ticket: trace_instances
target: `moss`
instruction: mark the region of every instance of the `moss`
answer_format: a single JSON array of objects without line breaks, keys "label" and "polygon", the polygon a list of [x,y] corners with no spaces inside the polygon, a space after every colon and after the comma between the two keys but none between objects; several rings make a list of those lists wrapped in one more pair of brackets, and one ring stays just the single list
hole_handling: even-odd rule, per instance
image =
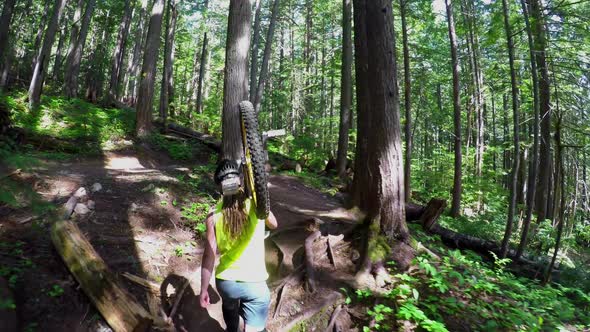
[{"label": "moss", "polygon": [[368,249],[369,257],[372,262],[376,262],[384,260],[391,252],[391,248],[386,237],[380,233],[380,225],[378,217],[371,221],[369,228],[369,238]]}]

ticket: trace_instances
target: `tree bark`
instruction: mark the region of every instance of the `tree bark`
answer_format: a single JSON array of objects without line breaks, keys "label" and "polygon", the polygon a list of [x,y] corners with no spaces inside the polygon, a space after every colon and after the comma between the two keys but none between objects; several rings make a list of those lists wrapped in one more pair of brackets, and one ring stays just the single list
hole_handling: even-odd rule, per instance
[{"label": "tree bark", "polygon": [[35,35],[35,40],[34,45],[32,51],[33,54],[27,58],[31,59],[32,57],[31,63],[30,72],[25,75],[27,78],[29,73],[32,77],[32,73],[34,73],[39,52],[39,48],[40,50],[44,31],[47,23],[47,19],[50,12],[51,1],[45,0],[44,2],[45,4],[43,12],[41,17],[39,21],[39,25],[37,31]]},{"label": "tree bark", "polygon": [[445,0],[448,25],[448,29],[451,51],[453,79],[453,97],[454,119],[454,151],[455,155],[454,164],[454,181],[452,195],[451,216],[456,217],[460,215],[461,196],[462,188],[462,172],[461,135],[461,117],[460,94],[460,85],[459,68],[457,50],[457,39],[455,31],[455,25],[453,15],[452,3],[451,0]]},{"label": "tree bark", "polygon": [[243,152],[242,145],[240,123],[239,104],[241,101],[248,100],[248,53],[250,48],[251,22],[251,0],[230,0],[228,23],[224,77],[224,87],[222,125],[222,159],[241,160]]},{"label": "tree bark", "polygon": [[143,2],[140,10],[137,27],[134,36],[135,44],[132,58],[127,69],[127,80],[125,98],[130,105],[136,105],[137,89],[137,82],[139,79],[139,65],[144,44],[146,31],[145,26],[147,2]]},{"label": "tree bark", "polygon": [[543,5],[541,0],[530,0],[533,36],[535,41],[535,57],[537,68],[540,74],[539,89],[540,129],[540,151],[539,174],[536,197],[536,206],[538,221],[541,222],[547,217],[547,211],[549,204],[549,183],[551,176],[551,136],[551,119],[552,115],[550,101],[550,95],[549,74],[546,59],[546,30],[545,23],[542,11]]},{"label": "tree bark", "polygon": [[558,223],[557,228],[557,235],[554,248],[554,252],[551,260],[545,272],[544,279],[544,284],[549,283],[561,242],[565,220],[564,212],[566,207],[565,204],[565,178],[564,173],[563,150],[561,142],[561,126],[562,116],[559,112],[559,106],[557,106],[558,112],[558,119],[556,127],[555,139],[556,149],[556,173],[555,178],[557,179],[554,193],[556,198],[555,201],[559,203],[559,208],[557,214]]},{"label": "tree bark", "polygon": [[353,59],[352,40],[352,0],[343,0],[343,13],[342,24],[343,28],[342,43],[342,54],[340,106],[340,117],[338,147],[336,166],[338,176],[343,179],[346,177],[346,169],[348,157],[349,134],[350,126],[350,116],[352,101],[352,63]]},{"label": "tree bark", "polygon": [[408,0],[400,0],[400,12],[402,27],[403,48],[404,60],[404,95],[405,117],[405,140],[406,144],[404,169],[405,193],[405,200],[409,201],[411,197],[411,165],[413,144],[412,139],[412,134],[411,130],[412,126],[411,109],[411,86],[410,63],[410,59],[408,43],[408,38],[406,18],[406,7],[408,4]]},{"label": "tree bark", "polygon": [[29,108],[35,108],[39,106],[44,78],[49,60],[52,46],[54,42],[55,36],[58,26],[59,21],[63,13],[64,8],[68,0],[56,0],[55,3],[51,19],[47,27],[43,41],[43,44],[36,59],[35,67],[29,88]]},{"label": "tree bark", "polygon": [[156,73],[156,66],[160,44],[160,38],[162,23],[162,17],[164,6],[164,0],[155,0],[152,10],[146,41],[144,56],[140,79],[136,109],[136,135],[140,138],[145,138],[151,133],[152,129],[154,85]]},{"label": "tree bark", "polygon": [[125,0],[125,7],[122,22],[118,35],[117,40],[113,54],[111,68],[108,97],[110,102],[119,101],[120,97],[120,90],[119,88],[123,73],[123,62],[127,44],[127,40],[129,33],[131,20],[133,13],[133,8],[131,0]]},{"label": "tree bark", "polygon": [[65,93],[68,98],[75,98],[78,94],[78,80],[80,69],[81,60],[85,45],[90,23],[94,9],[96,0],[88,0],[86,6],[79,33],[76,37],[75,41],[71,44],[72,47],[66,59],[65,74]]},{"label": "tree bark", "polygon": [[518,178],[520,162],[519,121],[519,105],[518,94],[519,96],[518,83],[516,77],[516,71],[514,61],[514,46],[512,36],[512,30],[510,25],[509,8],[508,10],[507,0],[502,0],[504,21],[505,31],[507,39],[507,45],[508,51],[511,82],[512,103],[513,113],[513,146],[514,144],[513,162],[511,174],[510,195],[508,213],[508,219],[506,225],[505,232],[501,247],[501,258],[506,258],[512,231],[517,201],[517,194]]},{"label": "tree bark", "polygon": [[[360,15],[355,15],[355,25],[365,25],[366,35],[358,38],[367,37],[366,49],[368,67],[367,74],[368,84],[370,119],[371,130],[363,133],[367,135],[368,158],[366,162],[369,175],[366,183],[357,187],[356,190],[367,191],[362,195],[369,198],[367,209],[368,219],[372,222],[378,221],[381,230],[389,240],[396,240],[407,241],[409,234],[405,220],[405,212],[403,170],[403,154],[401,144],[401,134],[399,118],[399,97],[397,91],[396,71],[394,49],[392,3],[386,0],[354,0],[355,11],[365,11]],[[357,54],[365,51],[357,48]],[[365,82],[359,81],[357,87]],[[362,17],[363,21],[356,21]]]},{"label": "tree bark", "polygon": [[[176,0],[168,0],[168,5],[166,17],[166,33],[164,55],[163,73],[161,85],[161,89],[159,111],[160,118],[166,123],[169,113],[170,107],[170,103],[173,102],[174,93],[173,89],[173,66],[174,58],[175,38],[177,15],[177,7]],[[170,115],[175,115],[171,111]]]},{"label": "tree bark", "polygon": [[60,83],[63,77],[63,73],[61,70],[63,59],[62,49],[63,49],[66,37],[67,31],[67,24],[64,24],[64,26],[60,32],[60,35],[57,48],[56,53],[53,69],[53,73],[52,78]]},{"label": "tree bark", "polygon": [[364,189],[368,181],[368,173],[366,169],[369,153],[369,126],[371,122],[369,85],[369,74],[368,70],[369,62],[368,34],[366,24],[366,0],[353,0],[354,8],[353,14],[354,24],[355,65],[356,89],[357,125],[357,136],[354,173],[352,189],[352,205],[364,211],[368,211],[370,199],[368,190]]},{"label": "tree bark", "polygon": [[272,49],[272,45],[274,38],[274,33],[278,15],[279,11],[280,0],[274,0],[272,10],[271,18],[268,29],[264,52],[260,75],[257,85],[256,91],[253,104],[257,113],[260,111],[260,107],[262,100],[265,86],[267,79],[269,68],[269,62],[271,55]]},{"label": "tree bark", "polygon": [[8,55],[7,48],[8,50],[8,42],[11,22],[16,0],[6,0],[4,4],[0,18],[0,22],[3,22],[0,25],[0,68],[3,68],[5,65],[5,59]]},{"label": "tree bark", "polygon": [[[197,113],[201,114],[203,110],[203,100],[205,76],[206,74],[208,63],[209,54],[208,43],[209,40],[208,35],[208,27],[206,27],[203,38],[201,54],[199,69],[199,75],[197,88],[196,109]],[[208,5],[209,1],[205,0],[204,9],[205,13],[209,12],[208,11]],[[207,25],[207,22],[204,23]]]},{"label": "tree bark", "polygon": [[257,81],[258,73],[258,59],[260,39],[261,12],[262,6],[262,0],[256,0],[255,5],[255,13],[253,33],[252,49],[250,63],[250,82],[249,87],[250,99],[253,104],[257,95],[257,91],[258,85]]}]

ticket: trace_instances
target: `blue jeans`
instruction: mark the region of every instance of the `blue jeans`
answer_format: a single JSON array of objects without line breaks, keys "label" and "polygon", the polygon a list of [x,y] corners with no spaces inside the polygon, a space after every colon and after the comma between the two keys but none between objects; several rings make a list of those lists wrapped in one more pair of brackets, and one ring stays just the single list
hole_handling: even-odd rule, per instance
[{"label": "blue jeans", "polygon": [[246,325],[250,327],[257,328],[261,330],[265,327],[270,303],[270,292],[265,281],[261,282],[244,282],[216,279],[216,283],[217,289],[222,299],[222,311],[228,332],[235,332],[239,331],[239,317],[242,316]]}]

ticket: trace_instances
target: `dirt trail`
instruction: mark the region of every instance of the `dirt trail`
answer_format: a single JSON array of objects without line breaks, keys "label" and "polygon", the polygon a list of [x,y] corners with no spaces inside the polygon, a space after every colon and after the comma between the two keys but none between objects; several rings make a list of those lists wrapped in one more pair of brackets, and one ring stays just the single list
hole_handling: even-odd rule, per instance
[{"label": "dirt trail", "polygon": [[[51,163],[35,171],[41,184],[37,189],[45,200],[62,203],[78,188],[83,186],[89,190],[89,199],[95,201],[95,209],[86,216],[74,215],[75,220],[97,251],[113,271],[119,274],[127,272],[161,285],[161,299],[165,312],[170,312],[167,296],[173,294],[188,279],[190,284],[185,293],[175,319],[176,329],[188,331],[222,331],[224,327],[219,296],[211,288],[212,305],[207,312],[199,308],[201,244],[193,233],[180,226],[183,222],[180,210],[174,203],[183,194],[179,180],[189,169],[147,149],[147,153],[131,151],[105,153],[102,158],[84,159],[63,163]],[[48,234],[48,226],[31,222],[19,224],[27,214],[26,209],[4,215],[0,212],[0,228],[0,241],[22,241],[22,257],[32,261],[34,267],[23,270],[16,283],[16,299],[21,330],[31,327],[42,331],[99,331],[104,324],[53,249]],[[339,208],[335,200],[314,189],[307,187],[292,177],[275,175],[270,177],[271,207],[279,222],[279,228],[271,238],[272,242],[294,252],[298,250],[309,232],[305,228],[313,213]],[[121,277],[126,286],[147,306],[145,289]],[[280,273],[284,275],[293,269],[293,262],[284,262]],[[103,188],[97,192],[90,192],[90,186],[99,182]],[[0,264],[13,263],[0,254]],[[62,289],[62,295],[51,294],[51,289]],[[328,223],[332,219],[322,219]]]}]

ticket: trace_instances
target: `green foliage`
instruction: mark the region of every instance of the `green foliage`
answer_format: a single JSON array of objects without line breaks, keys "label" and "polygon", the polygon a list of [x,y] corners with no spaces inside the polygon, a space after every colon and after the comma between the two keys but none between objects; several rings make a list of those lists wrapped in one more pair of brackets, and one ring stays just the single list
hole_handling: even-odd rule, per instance
[{"label": "green foliage", "polygon": [[6,104],[8,108],[12,110],[14,125],[24,128],[35,134],[47,135],[64,139],[81,142],[79,153],[97,153],[102,148],[107,148],[117,141],[132,135],[135,127],[135,112],[131,110],[126,110],[107,108],[102,108],[96,105],[77,99],[68,99],[64,97],[50,96],[43,96],[39,109],[28,111],[27,100],[27,95],[25,91],[19,91],[6,95],[0,95],[0,103]]},{"label": "green foliage", "polygon": [[23,273],[28,269],[32,268],[36,265],[31,260],[24,255],[24,247],[25,243],[20,241],[12,242],[8,242],[0,241],[0,252],[14,262],[8,265],[0,265],[0,276],[7,280],[10,287],[15,289],[18,282]]},{"label": "green foliage", "polygon": [[47,289],[47,294],[51,297],[57,298],[62,296],[64,292],[64,289],[59,285],[53,285],[48,291]]},{"label": "green foliage", "polygon": [[192,158],[192,146],[185,141],[180,142],[166,139],[166,137],[162,135],[158,134],[153,134],[149,136],[148,141],[155,147],[160,150],[166,151],[169,156],[173,159],[178,160],[188,160]]}]

